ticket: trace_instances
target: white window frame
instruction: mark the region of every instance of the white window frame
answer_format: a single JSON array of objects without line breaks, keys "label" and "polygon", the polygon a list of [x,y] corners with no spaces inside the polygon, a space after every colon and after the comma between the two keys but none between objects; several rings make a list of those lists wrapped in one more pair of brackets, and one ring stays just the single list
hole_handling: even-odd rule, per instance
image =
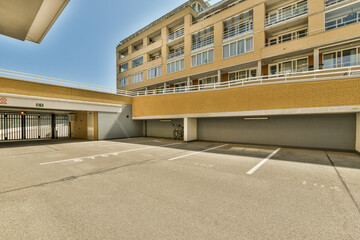
[{"label": "white window frame", "polygon": [[256,77],[251,76],[251,71],[255,70],[256,72],[256,76],[257,74],[257,68],[255,67],[256,68],[251,68],[245,69],[234,71],[228,73],[228,81],[232,81],[241,79],[243,78],[237,78],[233,80],[230,80],[230,75],[234,73],[236,74],[242,72],[246,71],[244,72],[246,72],[246,77],[243,79],[249,79],[257,77],[255,76]]},{"label": "white window frame", "polygon": [[123,77],[119,79],[119,87],[123,87],[129,85],[129,77],[127,76],[125,77]]},{"label": "white window frame", "polygon": [[[162,73],[162,67],[163,66],[159,65],[148,69],[147,74],[147,79],[151,79],[161,77]],[[155,70],[155,76],[152,76],[152,71]]]},{"label": "white window frame", "polygon": [[[191,55],[191,67],[195,67],[203,65],[214,62],[214,57],[215,53],[213,48],[205,51],[199,52],[198,52],[195,54]],[[203,62],[203,54],[206,53],[207,58],[207,62]],[[212,50],[212,59],[210,62],[210,53]],[[200,65],[198,62],[198,55],[200,55]],[[195,58],[195,65],[193,59],[193,58]]]},{"label": "white window frame", "polygon": [[[185,59],[183,58],[179,59],[178,59],[174,61],[171,61],[167,62],[166,69],[167,67],[167,74],[171,74],[176,72],[183,71],[185,68]],[[175,70],[171,71],[173,69],[171,69],[173,62],[174,64],[174,69]],[[184,63],[184,65],[181,64],[182,60]],[[178,70],[176,70],[177,66],[179,66]],[[170,72],[169,70],[170,68]]]},{"label": "white window frame", "polygon": [[[301,60],[306,59],[307,61],[307,70],[309,67],[309,56],[305,56],[303,57],[296,58],[294,59],[290,59],[279,62],[273,64],[269,64],[268,69],[268,75],[271,76],[271,75],[284,74],[295,73],[300,72],[302,71],[298,71],[297,64],[296,64],[298,60]],[[282,67],[280,68],[283,68],[282,64],[287,63],[287,62],[291,62],[291,72],[283,72],[283,69],[280,70],[282,71],[279,71],[279,65],[280,63]],[[271,68],[272,66],[276,66],[276,73],[274,74],[271,73]],[[294,61],[295,63],[295,69],[294,66]]]},{"label": "white window frame", "polygon": [[[141,82],[144,80],[144,76],[143,72],[136,72],[138,73],[134,73],[132,76],[131,83],[134,84]],[[140,77],[139,78],[139,79],[136,78]],[[136,81],[133,80],[135,79]]]},{"label": "white window frame", "polygon": [[[233,57],[244,54],[255,51],[254,50],[254,36],[252,35],[250,36],[249,36],[242,38],[236,40],[222,45],[222,55],[223,59],[227,59]],[[244,41],[244,51],[243,53],[239,53],[238,50],[239,49],[238,44],[240,41]],[[250,40],[248,39],[252,39],[252,49],[248,51],[247,50],[247,40]],[[231,55],[231,45],[234,44],[235,42],[235,46],[236,54],[232,56]],[[227,46],[228,46],[228,57],[224,57],[224,47]]]},{"label": "white window frame", "polygon": [[[341,58],[340,56],[341,61],[341,65],[340,68],[343,67],[343,51],[344,51],[356,48],[355,49],[356,51],[355,56],[356,60],[355,61],[355,65],[349,65],[352,66],[360,65],[360,45],[356,45],[356,46],[349,47],[347,48],[343,48],[335,50],[329,51],[322,53],[322,57],[323,63],[324,65],[324,55],[334,53],[336,54],[336,60],[338,56],[337,55],[339,51],[341,54]],[[331,68],[327,68],[325,69],[330,69],[339,68],[337,60],[336,61],[336,67]]]}]

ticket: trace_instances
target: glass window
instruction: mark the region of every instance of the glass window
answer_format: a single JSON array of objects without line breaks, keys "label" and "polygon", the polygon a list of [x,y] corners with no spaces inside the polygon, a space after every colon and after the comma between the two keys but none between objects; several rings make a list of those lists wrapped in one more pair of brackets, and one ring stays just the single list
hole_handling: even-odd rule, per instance
[{"label": "glass window", "polygon": [[143,57],[142,56],[138,58],[133,60],[132,63],[133,68],[139,66],[143,64]]},{"label": "glass window", "polygon": [[184,59],[182,59],[181,61],[180,59],[181,66],[181,70],[184,70]]},{"label": "glass window", "polygon": [[270,68],[270,74],[272,75],[277,74],[277,65],[271,65]]},{"label": "glass window", "polygon": [[244,40],[240,40],[239,42],[238,40],[238,54],[243,54],[245,51],[245,41]]},{"label": "glass window", "polygon": [[256,69],[252,69],[251,71],[250,69],[250,76],[252,77],[256,77],[257,75],[257,70]]},{"label": "glass window", "polygon": [[358,58],[357,56],[358,65],[360,65],[360,48],[358,48],[358,56],[357,54]]},{"label": "glass window", "polygon": [[201,63],[205,64],[208,63],[208,52],[204,52],[203,54],[202,52],[202,60],[203,62]]},{"label": "glass window", "polygon": [[209,53],[209,62],[213,62],[214,58],[214,50],[210,50]]},{"label": "glass window", "polygon": [[276,45],[277,43],[277,39],[275,38],[271,39],[270,38],[269,44],[272,45]]},{"label": "glass window", "polygon": [[282,36],[282,42],[284,42],[292,40],[292,34],[290,33],[288,34],[286,34]]},{"label": "glass window", "polygon": [[192,56],[192,63],[191,61],[192,66],[196,66],[196,56]]},{"label": "glass window", "polygon": [[201,63],[201,54],[197,54],[197,65],[200,65]]},{"label": "glass window", "polygon": [[358,3],[351,4],[327,13],[325,15],[325,30],[329,30],[355,23],[359,21],[358,15],[360,12],[360,2],[356,2]]},{"label": "glass window", "polygon": [[248,38],[250,39],[246,39],[246,52],[252,51],[253,49],[253,38]]},{"label": "glass window", "polygon": [[232,57],[236,55],[237,55],[236,48],[236,42],[232,43],[230,45],[230,57]]},{"label": "glass window", "polygon": [[289,73],[292,72],[292,61],[288,61],[290,62],[286,62],[282,63],[283,72],[285,73]]},{"label": "glass window", "polygon": [[356,49],[354,48],[355,49],[344,50],[343,53],[343,67],[351,66],[356,65]]},{"label": "glass window", "polygon": [[324,54],[323,57],[323,67],[324,69],[335,68],[336,66],[336,53],[331,53],[327,54]]},{"label": "glass window", "polygon": [[229,76],[229,80],[231,81],[236,79],[236,74],[234,73],[230,73]]},{"label": "glass window", "polygon": [[223,57],[224,59],[229,57],[229,45],[224,45],[223,48]]},{"label": "glass window", "polygon": [[303,59],[297,60],[297,64],[296,65],[297,71],[307,71],[308,69],[308,62],[306,57],[305,59]]}]

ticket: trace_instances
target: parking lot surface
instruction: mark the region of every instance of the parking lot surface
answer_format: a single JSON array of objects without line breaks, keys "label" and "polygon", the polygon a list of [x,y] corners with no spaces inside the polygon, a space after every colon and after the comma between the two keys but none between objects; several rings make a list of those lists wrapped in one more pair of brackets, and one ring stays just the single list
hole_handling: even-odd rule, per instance
[{"label": "parking lot surface", "polygon": [[299,149],[198,141],[189,143],[167,139],[145,138],[132,138],[119,140],[91,142],[87,141],[48,141],[0,144],[0,239],[207,239],[360,239],[360,156],[354,153]]}]

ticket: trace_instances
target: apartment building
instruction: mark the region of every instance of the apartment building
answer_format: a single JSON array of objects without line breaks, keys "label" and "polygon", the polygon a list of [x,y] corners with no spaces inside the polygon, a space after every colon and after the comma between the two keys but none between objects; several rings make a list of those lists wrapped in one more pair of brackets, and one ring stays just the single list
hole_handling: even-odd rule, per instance
[{"label": "apartment building", "polygon": [[146,135],[153,136],[171,137],[171,122],[185,126],[185,140],[206,140],[328,148],[349,149],[359,149],[360,109],[359,89],[360,67],[360,0],[223,0],[212,6],[202,0],[190,0],[120,42],[116,49],[117,55],[117,86],[120,94],[129,94],[133,96],[134,119],[146,120]]}]

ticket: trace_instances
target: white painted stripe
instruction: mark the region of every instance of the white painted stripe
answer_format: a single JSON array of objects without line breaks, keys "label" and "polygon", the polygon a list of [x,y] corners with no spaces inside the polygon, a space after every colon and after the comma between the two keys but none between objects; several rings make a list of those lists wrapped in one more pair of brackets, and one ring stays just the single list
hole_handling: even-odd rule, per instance
[{"label": "white painted stripe", "polygon": [[220,148],[227,145],[228,144],[226,144],[219,146],[210,148],[208,149],[203,150],[203,151],[194,152],[184,155],[176,157],[169,159],[168,160],[170,161],[182,158],[193,155],[198,154],[200,153],[209,151],[215,149]]},{"label": "white painted stripe", "polygon": [[39,165],[46,165],[58,163],[67,162],[72,162],[70,161],[77,162],[81,162],[86,159],[94,159],[97,157],[101,157],[105,158],[111,156],[116,156],[122,153],[132,152],[137,151],[155,148],[159,147],[163,147],[181,144],[182,143],[171,143],[173,144],[168,144],[157,146],[152,146],[141,148],[126,150],[117,152],[109,153],[102,154],[89,156],[77,158],[62,160],[57,161],[40,163]]},{"label": "white painted stripe", "polygon": [[280,148],[279,148],[273,152],[259,163],[257,165],[247,172],[248,175],[251,175],[252,174],[259,168],[264,164],[272,157],[282,149]]}]

